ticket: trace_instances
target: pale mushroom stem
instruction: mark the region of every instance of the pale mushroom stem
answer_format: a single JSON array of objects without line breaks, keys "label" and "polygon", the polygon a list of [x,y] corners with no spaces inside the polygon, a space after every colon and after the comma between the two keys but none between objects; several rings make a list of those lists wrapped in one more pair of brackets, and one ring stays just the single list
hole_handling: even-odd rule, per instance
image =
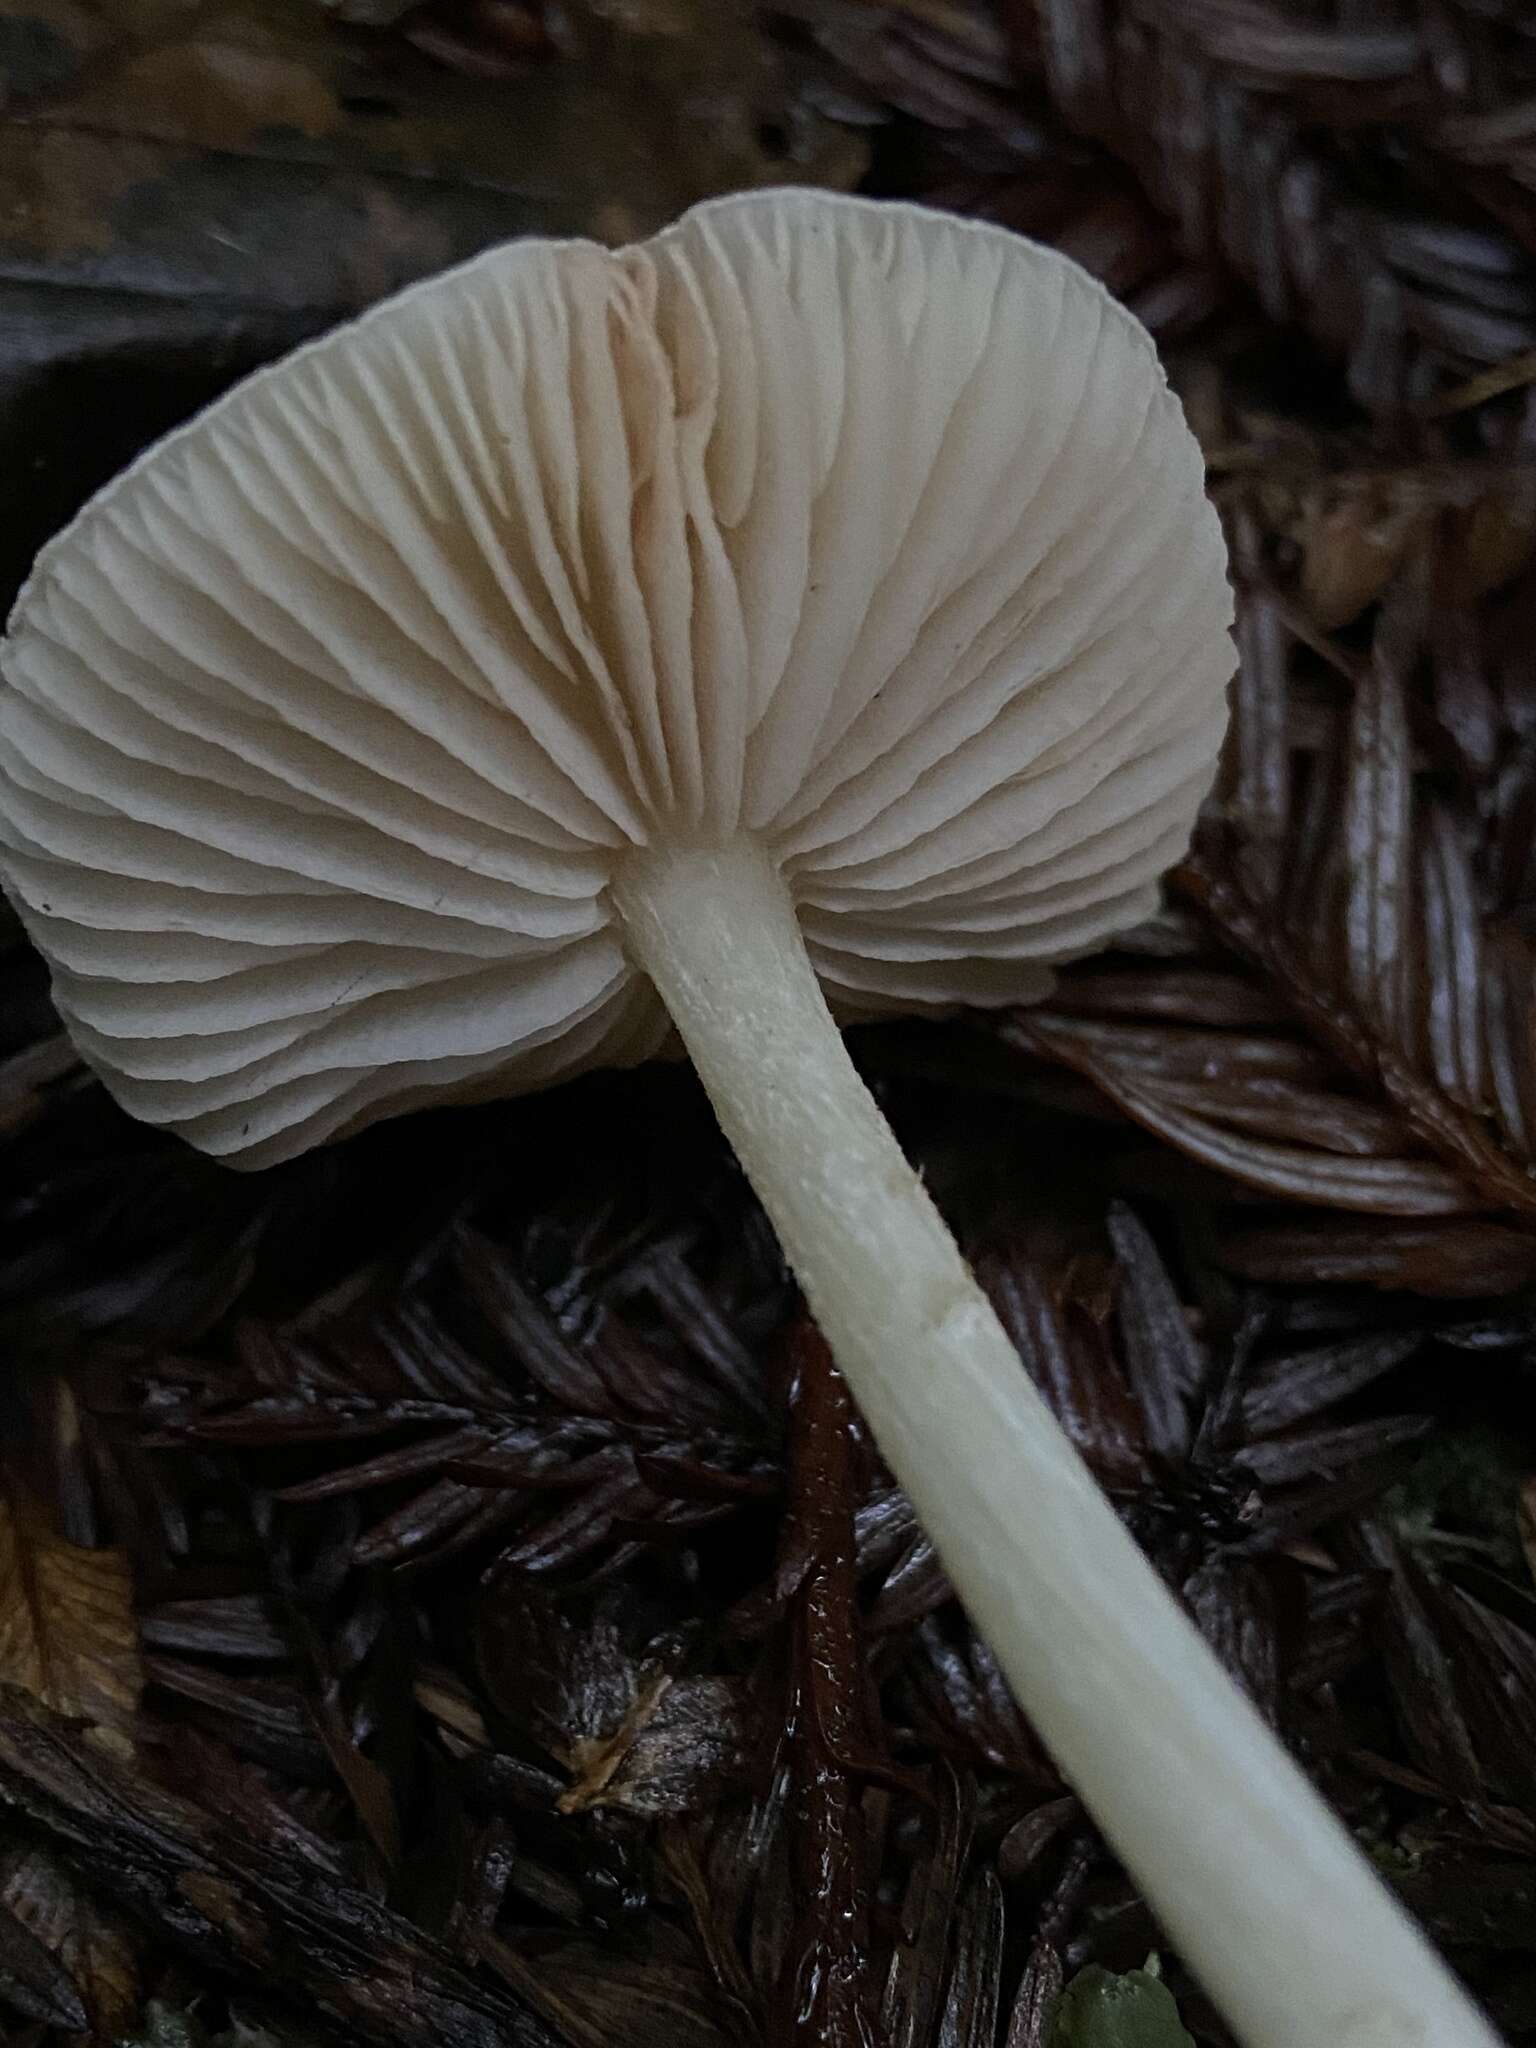
[{"label": "pale mushroom stem", "polygon": [[1023,1371],[1018,1355],[848,1057],[805,952],[789,890],[771,858],[749,840],[634,855],[613,890],[634,958],[658,989],[883,1454],[911,1498],[964,1602],[1049,1748],[1247,2048],[1496,2048],[1496,2039],[1182,1612],[1094,1483]]}]

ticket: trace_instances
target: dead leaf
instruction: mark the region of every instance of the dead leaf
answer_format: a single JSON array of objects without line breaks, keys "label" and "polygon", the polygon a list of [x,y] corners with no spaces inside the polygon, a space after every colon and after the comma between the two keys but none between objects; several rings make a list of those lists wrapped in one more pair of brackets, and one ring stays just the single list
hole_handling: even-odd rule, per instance
[{"label": "dead leaf", "polygon": [[[132,1755],[131,1731],[143,1680],[127,1563],[120,1552],[87,1549],[63,1540],[51,1529],[39,1504],[13,1483],[0,1491],[0,1682],[19,1685],[59,1713],[91,1723],[92,1740],[124,1758]],[[108,2039],[133,2015],[139,1995],[135,1951],[127,1932],[46,1850],[17,1846],[0,1855],[0,1906],[32,1936],[72,1981],[95,2038]]]},{"label": "dead leaf", "polygon": [[35,1503],[15,1485],[0,1493],[0,1681],[21,1685],[61,1714],[93,1722],[99,1739],[123,1756],[131,1752],[130,1733],[143,1681],[127,1563],[119,1552],[83,1548],[58,1538]]}]

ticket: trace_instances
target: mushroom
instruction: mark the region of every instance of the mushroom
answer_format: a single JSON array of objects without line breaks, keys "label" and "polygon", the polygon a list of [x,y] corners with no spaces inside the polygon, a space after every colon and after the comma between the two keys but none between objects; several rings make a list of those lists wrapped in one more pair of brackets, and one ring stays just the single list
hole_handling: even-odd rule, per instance
[{"label": "mushroom", "polygon": [[0,862],[80,1050],[127,1109],[237,1164],[260,1165],[427,1101],[484,1099],[656,1054],[676,1027],[874,1433],[1022,1704],[1249,2048],[1468,2048],[1494,2039],[1177,1606],[1070,1449],[847,1056],[833,1018],[1019,1001],[1148,910],[1213,774],[1232,659],[1223,550],[1195,446],[1140,326],[1071,262],[1002,231],[906,207],[784,191],[710,203],[637,248],[527,242],[491,251],[260,373],[142,459],[45,550],[13,616],[0,709]]}]

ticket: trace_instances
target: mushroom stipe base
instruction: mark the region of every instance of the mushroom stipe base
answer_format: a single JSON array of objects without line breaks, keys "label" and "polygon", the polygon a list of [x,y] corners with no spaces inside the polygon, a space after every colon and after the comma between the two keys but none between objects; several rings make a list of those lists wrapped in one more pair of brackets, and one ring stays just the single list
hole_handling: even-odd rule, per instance
[{"label": "mushroom stipe base", "polygon": [[1248,1701],[1241,1696],[1101,1494],[1023,1370],[1018,1355],[851,1061],[805,952],[790,891],[769,854],[745,838],[630,857],[612,891],[633,958],[657,987],[884,1457],[909,1495],[1020,1701],[1190,1963],[1245,2038],[1298,2048],[1493,2048],[1497,2042]]}]

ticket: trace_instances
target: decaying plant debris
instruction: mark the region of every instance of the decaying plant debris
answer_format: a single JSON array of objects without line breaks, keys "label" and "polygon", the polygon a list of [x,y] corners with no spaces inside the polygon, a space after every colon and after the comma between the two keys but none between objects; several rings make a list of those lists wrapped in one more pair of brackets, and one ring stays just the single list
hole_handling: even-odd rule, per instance
[{"label": "decaying plant debris", "polygon": [[[0,2024],[28,2043],[84,2032],[191,2048],[213,2041],[760,2042],[1042,2044],[1051,1991],[1087,1964],[1137,1968],[1159,1937],[1010,1704],[911,1519],[862,1439],[693,1083],[677,1070],[591,1080],[539,1102],[411,1122],[245,1182],[129,1126],[73,1064],[52,1029],[38,970],[7,923],[0,1007],[0,1321],[6,1466],[0,1525]],[[845,128],[879,190],[915,191],[1063,243],[1158,330],[1202,440],[1237,549],[1244,662],[1226,780],[1163,918],[1115,954],[1072,970],[1049,1006],[993,1021],[867,1031],[860,1056],[1058,1413],[1201,1623],[1515,2041],[1536,2038],[1536,1604],[1520,1518],[1536,1340],[1536,867],[1536,515],[1531,98],[1536,44],[1516,5],[1245,7],[795,3],[759,23],[800,105]],[[500,78],[593,61],[604,11],[437,3],[386,27],[333,28],[355,66]],[[1183,2024],[1202,2042],[1222,2036],[1170,1961]],[[1201,119],[1148,126],[1138,76]],[[682,38],[692,10],[655,3],[628,20]]]}]

